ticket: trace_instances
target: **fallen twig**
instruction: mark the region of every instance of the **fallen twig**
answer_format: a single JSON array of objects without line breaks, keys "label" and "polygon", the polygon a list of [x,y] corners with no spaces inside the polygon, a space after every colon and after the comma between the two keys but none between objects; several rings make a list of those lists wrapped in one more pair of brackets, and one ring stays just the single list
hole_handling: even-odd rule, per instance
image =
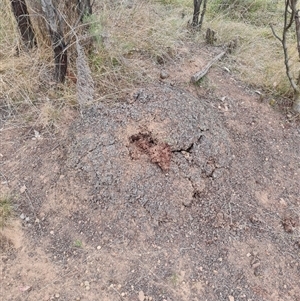
[{"label": "fallen twig", "polygon": [[224,56],[227,52],[227,51],[228,50],[224,51],[211,60],[203,69],[196,73],[191,77],[191,81],[192,83],[196,83],[198,81],[207,74],[207,73],[213,64]]}]

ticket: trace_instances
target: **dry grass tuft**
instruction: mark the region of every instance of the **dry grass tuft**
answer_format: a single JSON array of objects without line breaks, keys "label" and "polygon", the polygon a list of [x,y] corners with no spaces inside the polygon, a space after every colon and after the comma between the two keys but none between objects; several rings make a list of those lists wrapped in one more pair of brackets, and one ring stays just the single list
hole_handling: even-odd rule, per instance
[{"label": "dry grass tuft", "polygon": [[[121,99],[140,83],[157,81],[157,70],[163,68],[166,63],[176,63],[184,57],[178,55],[180,49],[186,42],[193,43],[197,48],[197,43],[203,40],[203,33],[190,33],[186,26],[192,15],[192,3],[188,0],[106,0],[95,3],[93,10],[94,14],[85,21],[89,24],[89,32],[82,31],[78,38],[82,46],[87,40],[87,35],[93,38],[93,47],[86,52],[94,80],[95,96],[94,102]],[[4,0],[5,9],[0,11],[0,40],[1,44],[0,55],[0,98],[1,106],[16,112],[29,112],[25,120],[29,121],[40,122],[43,127],[53,127],[61,119],[59,111],[67,107],[77,108],[76,85],[69,79],[64,86],[52,85],[53,55],[48,36],[38,29],[43,27],[43,19],[39,10],[33,6],[34,1],[29,0],[33,26],[36,30],[39,49],[28,53],[22,49],[14,18],[10,11],[10,1]],[[241,79],[254,86],[259,87],[276,94],[286,95],[290,93],[290,87],[286,77],[281,46],[272,34],[267,22],[281,19],[282,8],[269,5],[270,0],[263,0],[248,1],[247,12],[242,5],[242,12],[217,9],[224,0],[213,0],[208,5],[208,10],[203,29],[210,27],[217,32],[218,44],[226,43],[235,38],[239,38],[239,47],[226,61],[226,66],[238,73]],[[69,49],[70,59],[69,65],[71,73],[77,74],[76,57],[76,49],[70,26],[65,26],[66,35],[71,42]],[[70,25],[75,23],[75,12],[72,11]],[[276,28],[280,31],[281,24],[279,20]],[[16,56],[16,48],[20,49],[19,56]],[[61,10],[67,10],[67,3]],[[296,50],[292,55],[296,58]]]},{"label": "dry grass tuft", "polygon": [[95,76],[99,95],[107,94],[113,97],[117,97],[139,83],[153,81],[153,76],[151,70],[151,66],[159,64],[159,60],[174,60],[178,48],[186,37],[187,31],[187,19],[182,17],[182,7],[170,7],[155,1],[130,1],[130,4],[122,1],[118,4],[113,4],[109,1],[103,1],[102,5],[96,8],[95,12],[96,16],[91,22],[91,32],[98,44],[90,57],[91,66]]},{"label": "dry grass tuft", "polygon": [[[239,46],[233,55],[229,56],[227,62],[233,70],[239,74],[240,79],[253,86],[261,88],[274,94],[283,95],[290,95],[291,91],[290,85],[286,76],[282,47],[279,41],[273,35],[269,23],[277,22],[274,25],[278,34],[281,35],[283,19],[282,12],[282,3],[275,4],[270,1],[262,1],[258,0],[250,3],[249,8],[253,8],[253,2],[256,6],[256,10],[250,11],[241,18],[228,18],[232,15],[227,9],[224,13],[220,12],[210,12],[210,20],[206,25],[217,31],[218,43],[222,44],[234,39],[238,38]],[[289,44],[291,51],[290,55],[291,69],[297,78],[298,67],[297,62],[296,41],[294,35],[290,36]],[[234,15],[238,12],[233,11]],[[270,9],[272,3],[272,10]],[[220,1],[216,0],[214,2]]]}]

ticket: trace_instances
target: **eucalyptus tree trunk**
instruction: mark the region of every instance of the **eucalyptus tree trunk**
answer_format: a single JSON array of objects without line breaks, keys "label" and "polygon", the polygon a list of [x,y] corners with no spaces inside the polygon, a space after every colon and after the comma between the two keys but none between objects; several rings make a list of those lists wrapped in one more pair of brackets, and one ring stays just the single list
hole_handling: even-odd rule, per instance
[{"label": "eucalyptus tree trunk", "polygon": [[33,48],[37,46],[35,35],[29,15],[27,7],[25,0],[11,0],[10,3],[11,1],[12,10],[16,19],[21,36],[24,43],[27,48]]},{"label": "eucalyptus tree trunk", "polygon": [[[193,27],[198,27],[199,31],[201,29],[204,18],[205,12],[206,12],[206,8],[207,0],[194,0],[194,10],[192,24]],[[201,15],[201,18],[200,16],[201,6],[203,4]],[[200,21],[199,22],[199,17],[200,17]]]},{"label": "eucalyptus tree trunk", "polygon": [[193,19],[192,24],[194,27],[198,26],[199,20],[200,11],[200,7],[202,2],[202,0],[194,0],[194,8]]},{"label": "eucalyptus tree trunk", "polygon": [[54,76],[56,81],[63,83],[65,79],[67,71],[68,60],[66,43],[65,43],[63,31],[63,22],[62,17],[60,13],[53,4],[51,0],[41,0],[42,10],[44,14],[46,19],[49,32],[51,37],[54,54],[55,68],[55,74]]}]

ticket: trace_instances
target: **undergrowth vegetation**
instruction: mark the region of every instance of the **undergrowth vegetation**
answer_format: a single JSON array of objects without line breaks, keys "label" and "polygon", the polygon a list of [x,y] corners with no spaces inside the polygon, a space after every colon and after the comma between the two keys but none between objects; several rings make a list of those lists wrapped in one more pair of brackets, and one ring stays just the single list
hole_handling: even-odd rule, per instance
[{"label": "undergrowth vegetation", "polygon": [[9,221],[9,219],[12,215],[12,208],[11,197],[7,196],[0,196],[0,229],[1,229],[7,225]]},{"label": "undergrowth vegetation", "polygon": [[[192,31],[188,24],[192,17],[193,5],[192,0],[144,0],[110,1],[106,0],[95,4],[93,8],[94,14],[85,21],[89,24],[89,33],[93,40],[93,48],[89,51],[88,56],[96,88],[95,102],[109,99],[115,100],[123,97],[140,83],[151,82],[157,78],[152,70],[167,62],[176,64],[182,57],[178,57],[178,52],[187,42],[197,48],[204,40],[204,30],[209,27],[217,33],[216,45],[225,44],[234,39],[238,39],[238,46],[234,53],[227,57],[224,64],[242,80],[250,85],[278,95],[289,95],[290,87],[286,77],[281,46],[272,34],[269,24],[275,22],[274,27],[280,35],[282,26],[283,8],[280,0],[213,0],[209,2],[202,32]],[[27,111],[25,121],[34,121],[44,127],[55,127],[65,107],[76,107],[76,85],[69,79],[63,87],[52,83],[53,57],[49,37],[42,36],[38,28],[39,13],[29,7],[37,37],[39,47],[29,53],[22,48],[9,1],[5,0],[0,12],[1,23],[0,28],[0,73],[1,77],[0,88],[1,109],[12,114]],[[69,66],[70,72],[76,74],[76,55],[70,58]],[[290,53],[293,59],[296,55],[295,37],[291,36],[290,42],[294,53]],[[70,44],[70,56],[72,48]]]}]

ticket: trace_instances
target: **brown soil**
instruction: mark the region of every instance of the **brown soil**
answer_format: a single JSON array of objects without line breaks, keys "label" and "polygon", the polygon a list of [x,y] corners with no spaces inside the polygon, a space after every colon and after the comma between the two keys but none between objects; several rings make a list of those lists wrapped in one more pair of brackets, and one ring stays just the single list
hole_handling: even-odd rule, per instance
[{"label": "brown soil", "polygon": [[199,85],[189,85],[189,78],[219,50],[190,45],[191,49],[182,49],[184,59],[165,63],[162,69],[170,75],[163,80],[159,79],[162,66],[158,65],[152,72],[157,74],[157,83],[137,88],[126,101],[109,105],[101,104],[86,110],[68,123],[61,126],[61,133],[54,135],[44,130],[20,125],[13,119],[2,120],[1,137],[1,193],[13,193],[16,217],[11,226],[1,231],[1,281],[0,300],[126,300],[130,301],[159,300],[300,300],[300,238],[299,234],[300,196],[300,126],[291,114],[289,118],[277,111],[251,89],[246,87],[221,67],[226,61],[212,68],[204,81]]}]

